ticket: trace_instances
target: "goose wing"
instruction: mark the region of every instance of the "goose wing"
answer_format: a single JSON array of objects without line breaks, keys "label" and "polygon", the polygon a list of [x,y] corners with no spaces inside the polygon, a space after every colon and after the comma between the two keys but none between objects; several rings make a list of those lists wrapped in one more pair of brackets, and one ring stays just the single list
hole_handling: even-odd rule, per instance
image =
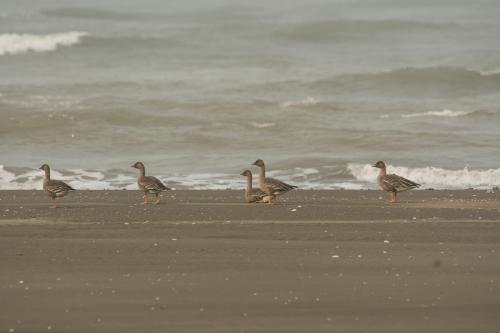
[{"label": "goose wing", "polygon": [[265,183],[266,193],[269,194],[274,195],[278,195],[283,194],[293,189],[297,188],[297,186],[294,186],[283,182],[273,178],[267,178],[265,179]]},{"label": "goose wing", "polygon": [[261,200],[265,195],[266,194],[260,191],[255,191],[255,190],[251,193],[249,193],[245,195],[246,202],[249,203],[255,202]]},{"label": "goose wing", "polygon": [[245,191],[245,201],[248,203],[252,203],[254,202],[263,200],[265,197],[269,197],[269,195],[259,189],[253,189],[251,192]]},{"label": "goose wing", "polygon": [[63,196],[69,192],[75,190],[70,186],[64,182],[63,181],[55,180],[51,180],[47,182],[46,182],[44,187],[46,191],[55,196]]},{"label": "goose wing", "polygon": [[170,190],[170,188],[166,187],[158,178],[151,176],[146,176],[145,178],[140,181],[140,185],[142,185],[146,191],[154,193],[158,193],[165,190]]},{"label": "goose wing", "polygon": [[275,196],[271,195],[270,195],[260,190],[256,190],[254,189],[252,193],[248,194],[247,194],[245,198],[247,203],[253,203],[258,201],[269,200],[269,198],[273,198]]},{"label": "goose wing", "polygon": [[252,197],[253,197],[257,200],[261,200],[265,197],[269,195],[268,194],[264,192],[259,189],[255,189],[257,190],[253,190]]},{"label": "goose wing", "polygon": [[397,191],[400,192],[415,188],[420,186],[420,184],[418,184],[412,181],[400,176],[393,174],[389,174],[384,177],[383,182],[393,188]]}]

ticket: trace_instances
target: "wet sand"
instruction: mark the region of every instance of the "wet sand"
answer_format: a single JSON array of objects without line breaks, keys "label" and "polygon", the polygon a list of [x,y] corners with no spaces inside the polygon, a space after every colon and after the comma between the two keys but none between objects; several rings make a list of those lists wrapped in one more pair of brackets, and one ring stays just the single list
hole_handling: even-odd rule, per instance
[{"label": "wet sand", "polygon": [[49,198],[42,191],[0,191],[0,332],[39,332],[48,330],[57,332],[374,332],[498,332],[500,322],[500,191],[414,191],[401,194],[399,205],[388,204],[386,193],[379,191],[294,191],[273,206],[242,203],[242,191],[176,191],[165,193],[160,206],[142,206],[140,193],[133,191],[78,191],[61,200],[61,209],[49,209]]}]

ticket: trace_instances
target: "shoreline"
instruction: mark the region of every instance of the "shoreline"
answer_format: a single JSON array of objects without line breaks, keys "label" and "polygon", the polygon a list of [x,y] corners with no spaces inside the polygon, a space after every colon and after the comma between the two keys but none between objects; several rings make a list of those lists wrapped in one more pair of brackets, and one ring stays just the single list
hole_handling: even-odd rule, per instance
[{"label": "shoreline", "polygon": [[53,220],[68,222],[90,222],[101,221],[109,223],[126,222],[233,221],[409,221],[491,221],[500,220],[500,191],[472,190],[422,190],[405,192],[399,195],[400,203],[390,204],[387,200],[387,194],[379,190],[294,190],[279,198],[274,205],[245,203],[243,199],[243,190],[184,190],[166,191],[162,193],[162,202],[158,205],[142,205],[142,192],[127,190],[90,190],[76,191],[59,200],[60,208],[50,209],[51,200],[42,190],[5,190],[0,192],[0,220],[26,220],[30,219]]},{"label": "shoreline", "polygon": [[61,200],[61,208],[51,210],[49,197],[41,191],[22,191],[0,191],[0,299],[0,331],[33,332],[50,330],[56,332],[334,332],[497,332],[500,322],[500,192],[474,191],[415,191],[403,193],[399,204],[389,204],[385,192],[370,190],[299,190],[290,192],[275,205],[243,203],[243,190],[181,191],[164,192],[162,205],[142,207],[140,191],[76,191]]}]

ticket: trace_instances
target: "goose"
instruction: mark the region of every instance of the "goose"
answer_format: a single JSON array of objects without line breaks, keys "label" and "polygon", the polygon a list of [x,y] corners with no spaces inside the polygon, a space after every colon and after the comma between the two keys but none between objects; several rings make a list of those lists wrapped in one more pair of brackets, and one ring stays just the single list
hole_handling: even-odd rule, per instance
[{"label": "goose", "polygon": [[392,203],[397,203],[397,193],[416,188],[421,185],[402,177],[395,174],[386,174],[386,164],[382,161],[378,161],[372,166],[380,169],[380,171],[377,179],[378,183],[382,189],[390,193],[389,201]]},{"label": "goose", "polygon": [[57,198],[63,197],[71,191],[76,190],[64,182],[59,180],[54,180],[50,178],[50,168],[48,164],[43,164],[39,169],[45,172],[43,183],[43,189],[52,199],[52,204],[51,208],[57,208],[58,204],[57,202]]},{"label": "goose", "polygon": [[253,178],[252,174],[250,170],[246,170],[241,173],[241,175],[247,177],[247,186],[245,192],[245,201],[248,203],[255,203],[253,202],[260,203],[268,202],[272,199],[271,196],[270,196],[263,192],[259,189],[253,189],[252,178]]},{"label": "goose", "polygon": [[137,183],[140,190],[144,192],[143,201],[144,205],[148,204],[148,199],[147,194],[154,194],[156,199],[153,205],[157,205],[161,199],[159,193],[165,190],[172,190],[165,186],[158,178],[151,176],[145,176],[145,167],[143,163],[138,161],[139,162],[134,163],[131,167],[138,169],[140,171]]},{"label": "goose", "polygon": [[260,190],[268,195],[269,199],[268,203],[271,204],[273,199],[278,196],[286,193],[293,189],[297,188],[297,186],[294,186],[273,178],[269,178],[265,176],[265,165],[262,159],[258,159],[252,164],[259,168],[259,186]]}]

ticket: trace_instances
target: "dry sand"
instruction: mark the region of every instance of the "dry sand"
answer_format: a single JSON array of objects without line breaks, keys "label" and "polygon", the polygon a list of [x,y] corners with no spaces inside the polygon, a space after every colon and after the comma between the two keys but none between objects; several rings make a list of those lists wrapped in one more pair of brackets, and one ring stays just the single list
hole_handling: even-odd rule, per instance
[{"label": "dry sand", "polygon": [[498,332],[500,328],[500,191],[416,191],[400,194],[401,204],[387,204],[385,192],[377,191],[294,191],[274,206],[242,203],[242,191],[223,191],[177,191],[165,193],[162,205],[142,207],[140,193],[133,191],[78,191],[61,200],[62,208],[50,210],[48,197],[42,191],[0,191],[0,332],[126,332]]}]

